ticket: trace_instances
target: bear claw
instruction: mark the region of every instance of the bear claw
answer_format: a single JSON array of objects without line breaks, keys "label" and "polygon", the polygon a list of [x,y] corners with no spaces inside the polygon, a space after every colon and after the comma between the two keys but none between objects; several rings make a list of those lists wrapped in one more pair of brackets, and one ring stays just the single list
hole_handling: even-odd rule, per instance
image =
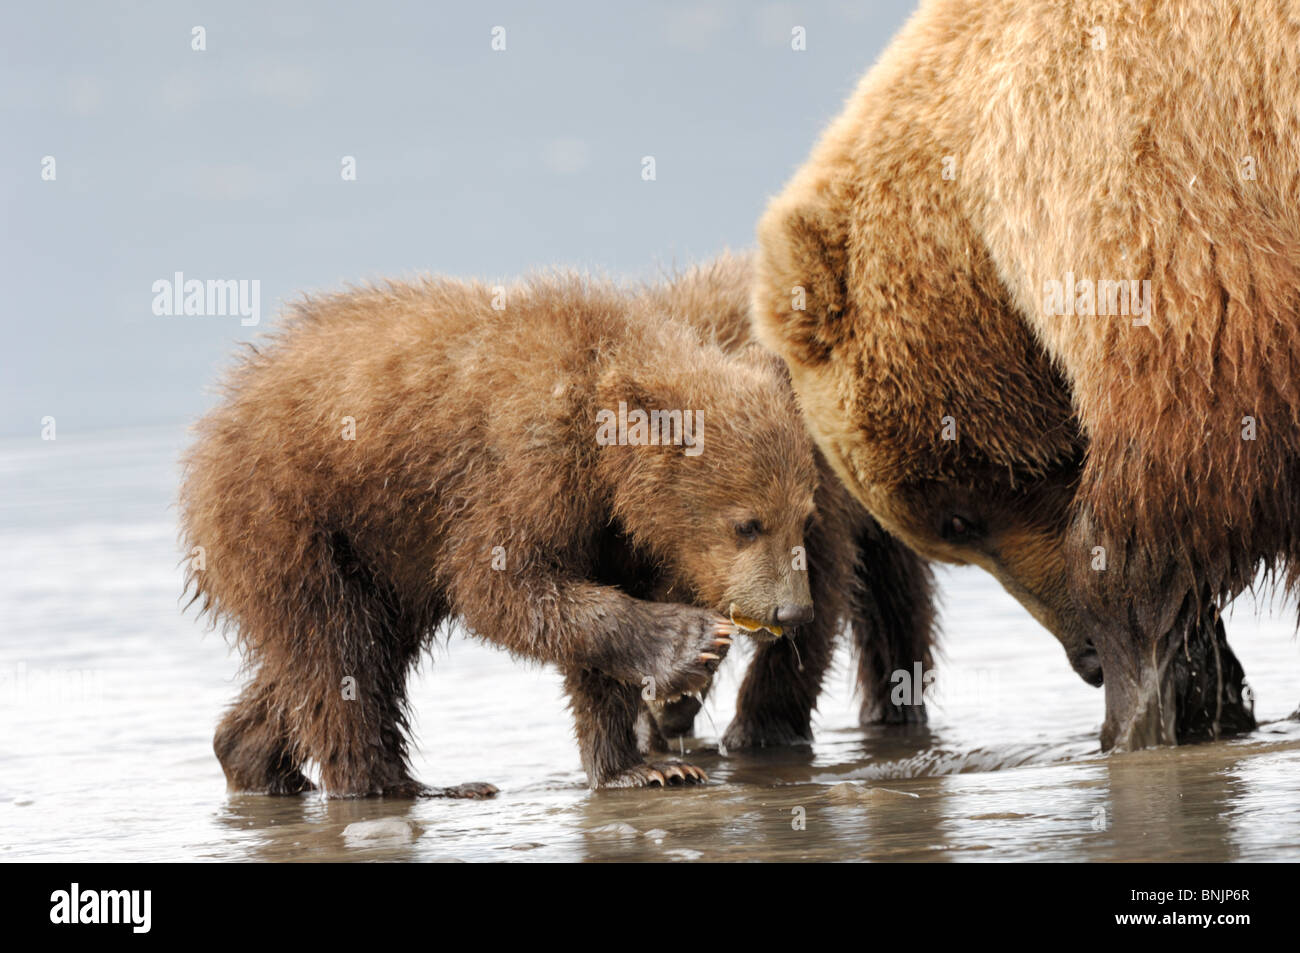
[{"label": "bear claw", "polygon": [[601,786],[607,788],[621,788],[701,784],[708,782],[708,776],[703,770],[688,763],[676,761],[665,761],[637,765],[616,775]]}]

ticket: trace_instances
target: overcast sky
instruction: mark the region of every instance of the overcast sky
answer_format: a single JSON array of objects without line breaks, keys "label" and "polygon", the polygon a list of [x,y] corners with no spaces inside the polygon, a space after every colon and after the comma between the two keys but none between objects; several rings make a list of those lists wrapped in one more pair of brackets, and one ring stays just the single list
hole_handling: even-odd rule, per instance
[{"label": "overcast sky", "polygon": [[[39,434],[41,417],[56,416],[59,435],[92,429],[191,420],[212,402],[212,383],[236,342],[269,327],[280,304],[297,293],[375,277],[433,272],[494,278],[558,263],[630,277],[748,245],[762,206],[804,159],[816,137],[915,4],[909,0],[847,3],[356,3],[6,3],[0,15],[0,73],[3,319],[2,432]],[[155,315],[153,284],[178,272],[189,278],[259,280],[262,324],[246,328],[238,316]],[[356,181],[342,178],[343,156],[355,156]],[[655,181],[642,179],[643,156],[655,157]],[[807,50],[792,50],[793,28],[804,27]],[[505,50],[493,51],[493,28],[504,27]],[[206,50],[192,49],[200,25]]]}]

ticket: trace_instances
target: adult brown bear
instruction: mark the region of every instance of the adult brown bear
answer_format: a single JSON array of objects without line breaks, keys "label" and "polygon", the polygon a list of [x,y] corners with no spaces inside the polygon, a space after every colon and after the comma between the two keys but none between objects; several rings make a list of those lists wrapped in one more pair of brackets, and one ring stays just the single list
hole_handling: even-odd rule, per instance
[{"label": "adult brown bear", "polygon": [[[726,740],[735,746],[786,743],[804,738],[839,624],[849,622],[868,643],[869,690],[878,703],[889,671],[928,657],[928,579],[922,565],[902,549],[868,549],[880,534],[835,493],[817,500],[818,465],[780,362],[756,348],[728,350],[621,288],[576,277],[558,277],[498,288],[443,279],[365,289],[307,301],[227,379],[227,400],[200,423],[181,494],[185,539],[205,553],[188,580],[205,611],[235,627],[253,677],[218,729],[215,747],[232,788],[279,793],[307,790],[304,763],[315,760],[328,795],[491,795],[490,784],[429,790],[409,776],[405,677],[425,644],[450,619],[521,657],[553,663],[563,671],[585,769],[593,787],[702,781],[704,773],[687,764],[642,759],[634,729],[647,700],[666,701],[705,688],[728,644],[730,610],[772,627],[799,626],[800,653],[787,638],[759,647]],[[901,586],[898,595],[862,600],[859,551]],[[888,630],[896,615],[905,623],[902,647],[877,649],[867,634]]]},{"label": "adult brown bear", "polygon": [[1105,746],[1130,747],[1215,736],[1254,725],[1241,670],[1226,643],[1217,609],[1269,570],[1293,590],[1300,571],[1300,7],[1290,3],[1139,3],[1132,0],[927,0],[859,86],[806,163],[762,218],[754,310],[758,337],[784,357],[818,443],[842,478],[884,526],[927,556],[986,567],[1062,642],[1076,671],[1106,689]]}]

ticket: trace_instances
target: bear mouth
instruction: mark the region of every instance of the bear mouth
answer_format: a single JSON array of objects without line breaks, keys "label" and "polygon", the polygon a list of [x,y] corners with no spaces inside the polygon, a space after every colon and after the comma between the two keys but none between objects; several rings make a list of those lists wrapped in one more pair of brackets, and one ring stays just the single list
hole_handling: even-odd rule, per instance
[{"label": "bear mouth", "polygon": [[773,624],[767,624],[751,617],[746,616],[740,613],[736,604],[731,602],[729,609],[729,616],[733,626],[758,641],[763,642],[775,641],[783,636],[784,630],[782,626]]}]

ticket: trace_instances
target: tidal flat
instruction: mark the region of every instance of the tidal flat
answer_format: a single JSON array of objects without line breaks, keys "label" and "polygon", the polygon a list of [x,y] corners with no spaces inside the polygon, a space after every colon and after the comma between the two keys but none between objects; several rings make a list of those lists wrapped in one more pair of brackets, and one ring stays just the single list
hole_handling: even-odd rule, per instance
[{"label": "tidal flat", "polygon": [[174,501],[182,429],[171,427],[0,443],[0,582],[5,634],[0,650],[0,859],[86,861],[1291,861],[1300,860],[1300,739],[1300,658],[1293,606],[1239,600],[1227,616],[1229,639],[1246,669],[1261,727],[1249,736],[1211,744],[1104,756],[1097,741],[1104,697],[1073,675],[1059,646],[992,579],[975,569],[941,569],[942,655],[929,696],[930,724],[919,728],[859,728],[847,654],[841,652],[816,716],[816,742],[811,747],[723,754],[716,742],[730,719],[747,652],[738,642],[683,753],[712,776],[706,787],[593,792],[587,790],[556,672],[515,663],[503,653],[459,634],[438,643],[413,680],[414,770],[430,785],[489,780],[502,792],[492,801],[342,801],[229,794],[210,744],[215,723],[241,683],[238,658],[221,635],[183,611]]}]

